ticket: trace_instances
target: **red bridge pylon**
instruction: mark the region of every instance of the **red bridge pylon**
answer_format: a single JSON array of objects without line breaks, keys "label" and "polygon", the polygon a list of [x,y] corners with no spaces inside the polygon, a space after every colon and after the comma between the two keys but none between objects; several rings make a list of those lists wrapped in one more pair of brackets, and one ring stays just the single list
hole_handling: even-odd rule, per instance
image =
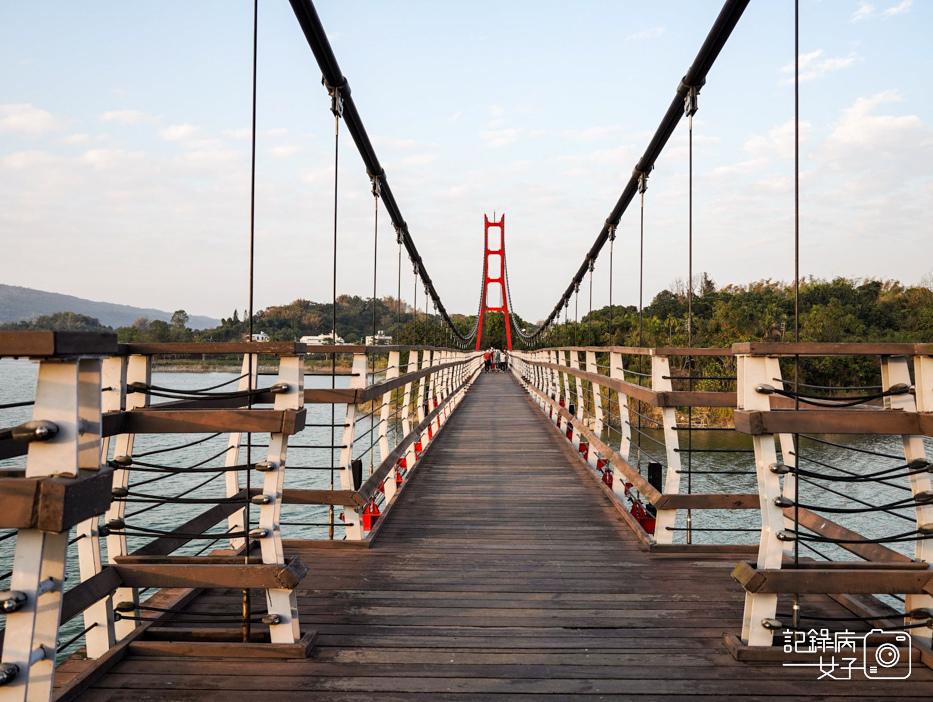
[{"label": "red bridge pylon", "polygon": [[[505,281],[506,271],[504,245],[504,213],[498,222],[489,222],[488,215],[484,215],[485,225],[484,280],[481,294],[476,351],[481,349],[484,316],[486,311],[503,311],[508,350],[512,350],[511,327]],[[491,306],[489,301],[490,287],[498,286],[501,297],[501,306]],[[498,233],[494,233],[492,243],[490,239],[490,228],[498,228]]]}]

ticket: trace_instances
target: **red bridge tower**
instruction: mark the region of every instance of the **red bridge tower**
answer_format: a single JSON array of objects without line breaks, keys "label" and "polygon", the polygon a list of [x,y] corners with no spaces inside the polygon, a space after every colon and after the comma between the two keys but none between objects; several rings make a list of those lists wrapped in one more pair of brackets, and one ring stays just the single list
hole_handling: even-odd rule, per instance
[{"label": "red bridge tower", "polygon": [[[479,318],[476,351],[481,348],[484,317],[486,311],[504,311],[504,318],[508,350],[512,350],[511,329],[506,286],[506,275],[504,241],[504,213],[498,222],[489,222],[488,215],[484,215],[485,227],[484,278],[480,302]],[[490,297],[496,300],[495,289],[496,285],[500,294],[501,305],[497,306],[490,306]],[[494,232],[492,243],[490,239],[490,228],[498,228],[499,232]],[[494,295],[489,295],[492,288]]]}]

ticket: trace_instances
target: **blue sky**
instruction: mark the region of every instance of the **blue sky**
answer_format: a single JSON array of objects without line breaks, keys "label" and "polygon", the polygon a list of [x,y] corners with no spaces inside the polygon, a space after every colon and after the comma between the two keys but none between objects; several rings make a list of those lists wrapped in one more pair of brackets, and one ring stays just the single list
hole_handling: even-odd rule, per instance
[{"label": "blue sky", "polygon": [[[715,1],[497,2],[320,0],[316,6],[404,216],[448,311],[474,313],[482,260],[483,214],[505,213],[510,286],[517,313],[535,321],[550,311],[597,235],[722,5]],[[223,317],[247,306],[252,2],[64,2],[7,0],[0,9],[0,282],[114,302]],[[801,0],[801,270],[805,275],[894,278],[914,285],[933,271],[933,113],[930,92],[933,3],[907,0]],[[793,277],[793,2],[753,0],[707,79],[694,122],[694,267],[721,284]],[[331,296],[334,123],[316,64],[286,0],[260,0],[256,307]],[[645,299],[687,275],[687,134],[684,120],[650,178],[645,211]],[[340,147],[338,291],[372,295],[373,203],[363,163],[344,129]],[[638,217],[634,207],[623,217],[615,250],[614,303],[637,303]],[[378,295],[396,294],[398,262],[394,233],[381,212]],[[608,251],[596,262],[594,306],[608,302]],[[402,296],[410,302],[413,284],[410,265],[403,261]]]}]

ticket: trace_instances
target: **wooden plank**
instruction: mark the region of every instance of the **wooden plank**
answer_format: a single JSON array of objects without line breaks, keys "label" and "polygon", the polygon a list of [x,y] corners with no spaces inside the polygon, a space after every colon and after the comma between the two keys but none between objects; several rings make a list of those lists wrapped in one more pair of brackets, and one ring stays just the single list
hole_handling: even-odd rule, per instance
[{"label": "wooden plank", "polygon": [[781,410],[768,412],[745,410],[734,410],[735,429],[741,433],[753,435],[791,433],[824,434],[917,435],[924,433],[918,413],[869,409],[811,409],[807,410]]},{"label": "wooden plank", "polygon": [[64,624],[104,597],[108,596],[115,590],[123,584],[117,572],[110,569],[104,568],[101,572],[74,586],[63,595],[60,623]]},{"label": "wooden plank", "polygon": [[306,409],[297,410],[251,409],[214,409],[176,410],[136,409],[123,413],[124,419],[121,433],[145,434],[160,433],[206,433],[223,432],[282,433],[292,435],[301,431],[305,427]]},{"label": "wooden plank", "polygon": [[[801,526],[824,537],[846,541],[857,540],[867,540],[865,537],[805,508],[798,507],[796,511],[797,517]],[[839,547],[870,561],[889,561],[912,562],[911,558],[881,544],[837,543]],[[795,518],[795,508],[784,508],[784,516],[792,520]]]},{"label": "wooden plank", "polygon": [[933,571],[926,566],[922,569],[889,567],[885,568],[862,568],[849,564],[850,568],[820,567],[781,570],[769,569],[757,569],[748,563],[741,563],[731,574],[749,592],[760,593],[857,594],[923,594],[933,578]]},{"label": "wooden plank", "polygon": [[[144,635],[147,629],[156,622],[148,621],[142,623],[102,656],[63,686],[53,692],[53,702],[73,702],[125,658],[130,643]],[[192,600],[198,594],[198,590],[185,589],[180,591],[176,590],[167,590],[161,591],[147,601],[146,604],[167,609],[181,608]],[[172,616],[166,612],[155,612],[152,619],[157,620]]]},{"label": "wooden plank", "polygon": [[[176,528],[169,533],[188,534],[202,534],[222,520],[239,510],[244,508],[246,504],[228,503],[222,503],[212,507]],[[165,535],[153,540],[133,552],[132,556],[166,556],[192,540],[190,537]],[[237,496],[245,496],[245,491],[241,491]]]},{"label": "wooden plank", "polygon": [[595,373],[579,370],[552,363],[537,361],[529,361],[530,365],[558,371],[591,383],[612,389],[656,407],[680,407],[684,406],[705,407],[736,407],[736,392],[665,391],[656,391],[646,387]]},{"label": "wooden plank", "polygon": [[237,342],[138,342],[120,344],[119,355],[126,355],[225,354],[261,354],[287,356],[292,356],[306,353],[307,345],[299,342],[253,342],[239,341]]},{"label": "wooden plank", "polygon": [[[271,643],[267,641],[260,642],[222,641],[148,640],[142,637],[129,644],[129,653],[135,656],[163,657],[182,658],[186,657],[211,658],[307,659],[317,635],[316,630],[307,630],[297,643],[291,644]],[[233,633],[243,635],[238,631]]]},{"label": "wooden plank", "polygon": [[362,391],[358,389],[348,389],[334,388],[316,389],[306,388],[304,392],[304,404],[354,404],[360,402],[360,399]]},{"label": "wooden plank", "polygon": [[797,355],[806,356],[905,355],[913,355],[916,351],[918,345],[910,343],[864,343],[772,342],[747,342],[732,344],[732,352],[737,355],[770,356],[779,356],[784,357]]},{"label": "wooden plank", "polygon": [[0,336],[0,357],[15,357],[44,358],[85,355],[92,356],[107,356],[117,354],[117,339],[115,334],[111,332],[34,331],[1,331]]},{"label": "wooden plank", "polygon": [[0,528],[36,528],[43,531],[59,533],[66,531],[85,519],[102,514],[107,510],[111,502],[112,471],[108,469],[98,471],[81,469],[75,478],[57,476],[43,479],[21,478],[0,478]]},{"label": "wooden plank", "polygon": [[662,494],[657,501],[652,503],[657,509],[760,509],[760,496],[756,494],[694,494]]},{"label": "wooden plank", "polygon": [[393,390],[404,386],[409,383],[439,372],[464,365],[471,361],[461,360],[437,365],[409,373],[369,386],[362,390],[358,402],[363,403],[376,399]]},{"label": "wooden plank", "polygon": [[294,589],[308,571],[299,558],[292,558],[285,565],[267,564],[155,564],[107,565],[104,569],[113,569],[127,587],[158,587],[162,588],[195,587],[232,587],[266,589]]}]

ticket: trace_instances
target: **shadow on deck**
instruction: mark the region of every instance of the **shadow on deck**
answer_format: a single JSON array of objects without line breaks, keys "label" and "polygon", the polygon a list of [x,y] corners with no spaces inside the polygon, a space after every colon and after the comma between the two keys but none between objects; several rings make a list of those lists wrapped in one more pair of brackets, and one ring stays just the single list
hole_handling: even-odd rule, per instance
[{"label": "shadow on deck", "polygon": [[[572,450],[509,374],[481,375],[400,495],[371,548],[292,548],[310,568],[298,596],[302,625],[319,631],[311,657],[301,660],[165,658],[131,652],[79,699],[100,702],[115,700],[339,700],[461,700],[557,698],[720,699],[829,699],[931,698],[933,672],[916,663],[909,680],[851,680],[820,680],[817,669],[735,662],[723,644],[723,634],[740,632],[744,591],[729,575],[740,554],[659,554],[646,552]],[[207,590],[190,605],[199,610],[236,611],[239,591]],[[58,669],[62,684],[83,665],[70,660]]]}]

